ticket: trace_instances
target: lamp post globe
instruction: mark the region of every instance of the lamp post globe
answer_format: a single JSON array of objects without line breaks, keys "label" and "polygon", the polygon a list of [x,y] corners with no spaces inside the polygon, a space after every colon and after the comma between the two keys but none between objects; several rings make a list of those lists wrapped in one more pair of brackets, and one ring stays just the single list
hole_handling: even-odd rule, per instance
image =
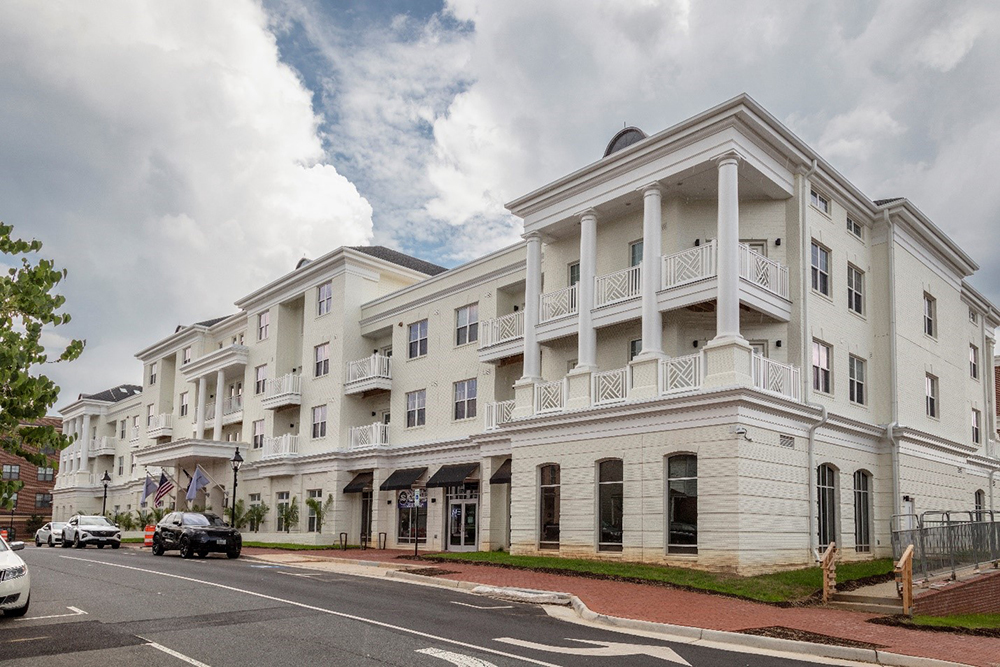
[{"label": "lamp post globe", "polygon": [[231,464],[233,471],[232,505],[230,521],[233,528],[237,528],[236,523],[236,500],[237,478],[238,472],[243,463],[243,459],[241,455],[238,446],[231,461]]},{"label": "lamp post globe", "polygon": [[111,478],[108,471],[106,470],[101,480],[103,484],[104,491],[103,495],[102,512],[102,516],[106,516],[106,506],[108,486],[111,481]]}]

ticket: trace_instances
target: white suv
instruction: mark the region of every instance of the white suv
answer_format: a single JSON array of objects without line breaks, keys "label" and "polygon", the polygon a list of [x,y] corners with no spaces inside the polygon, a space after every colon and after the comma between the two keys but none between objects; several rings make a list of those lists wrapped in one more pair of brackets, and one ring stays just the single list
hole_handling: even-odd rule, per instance
[{"label": "white suv", "polygon": [[23,560],[14,552],[24,549],[24,542],[14,542],[9,544],[0,536],[0,610],[6,616],[23,616],[28,610],[30,599],[30,575],[27,567]]},{"label": "white suv", "polygon": [[109,545],[114,549],[120,548],[121,536],[120,529],[104,517],[91,515],[75,515],[68,520],[62,531],[62,547],[66,548],[71,545],[76,548],[82,548],[90,544],[94,544],[99,548]]}]

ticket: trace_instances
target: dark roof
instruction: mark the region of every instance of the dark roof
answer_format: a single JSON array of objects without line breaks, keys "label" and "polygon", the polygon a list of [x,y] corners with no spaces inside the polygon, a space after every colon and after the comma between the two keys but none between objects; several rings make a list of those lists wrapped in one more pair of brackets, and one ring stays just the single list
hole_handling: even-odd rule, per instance
[{"label": "dark roof", "polygon": [[117,402],[138,394],[142,393],[142,387],[138,385],[124,384],[93,394],[80,394],[80,399],[86,399],[110,402]]},{"label": "dark roof", "polygon": [[431,263],[383,246],[355,246],[349,248],[394,264],[432,276],[445,272],[446,268]]},{"label": "dark roof", "polygon": [[629,126],[619,131],[611,140],[608,144],[604,153],[604,158],[616,152],[647,138],[647,134],[635,126]]},{"label": "dark roof", "polygon": [[904,197],[893,197],[895,198],[890,198],[873,200],[876,205],[880,206],[905,199]]},{"label": "dark roof", "polygon": [[[192,326],[210,327],[224,320],[228,319],[231,315],[219,317],[203,321],[194,323]],[[179,332],[187,326],[185,325],[178,325],[175,329],[175,333]]]}]

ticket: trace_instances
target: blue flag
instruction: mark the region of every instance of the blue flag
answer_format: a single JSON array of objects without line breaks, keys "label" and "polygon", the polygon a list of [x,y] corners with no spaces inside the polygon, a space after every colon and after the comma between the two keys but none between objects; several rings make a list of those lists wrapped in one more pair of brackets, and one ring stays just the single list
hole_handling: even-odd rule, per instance
[{"label": "blue flag", "polygon": [[196,467],[196,471],[192,478],[187,491],[186,498],[189,501],[194,500],[198,491],[208,485],[210,481],[206,474],[201,470],[200,465]]},{"label": "blue flag", "polygon": [[158,488],[157,484],[155,482],[148,473],[147,473],[143,488],[143,493],[141,501],[143,503],[145,503],[148,497],[156,492]]}]

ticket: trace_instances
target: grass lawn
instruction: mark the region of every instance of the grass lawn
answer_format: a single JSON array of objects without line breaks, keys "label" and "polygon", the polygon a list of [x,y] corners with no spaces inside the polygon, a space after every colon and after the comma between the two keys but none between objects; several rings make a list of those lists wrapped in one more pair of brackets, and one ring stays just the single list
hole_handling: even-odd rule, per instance
[{"label": "grass lawn", "polygon": [[143,537],[131,537],[129,538],[122,538],[120,543],[141,543],[145,542]]},{"label": "grass lawn", "polygon": [[932,627],[963,628],[976,629],[1000,629],[1000,614],[974,614],[970,615],[960,615],[939,617],[929,616],[914,616],[911,621],[913,625]]},{"label": "grass lawn", "polygon": [[[592,575],[607,578],[669,584],[687,588],[731,595],[762,602],[776,603],[797,601],[808,597],[822,589],[822,575],[819,567],[746,577],[705,572],[691,569],[623,562],[598,561],[541,556],[517,556],[502,552],[474,552],[434,555],[434,559],[488,564],[566,574]],[[854,563],[838,563],[837,580],[841,583],[892,572],[894,566],[890,558]]]}]

